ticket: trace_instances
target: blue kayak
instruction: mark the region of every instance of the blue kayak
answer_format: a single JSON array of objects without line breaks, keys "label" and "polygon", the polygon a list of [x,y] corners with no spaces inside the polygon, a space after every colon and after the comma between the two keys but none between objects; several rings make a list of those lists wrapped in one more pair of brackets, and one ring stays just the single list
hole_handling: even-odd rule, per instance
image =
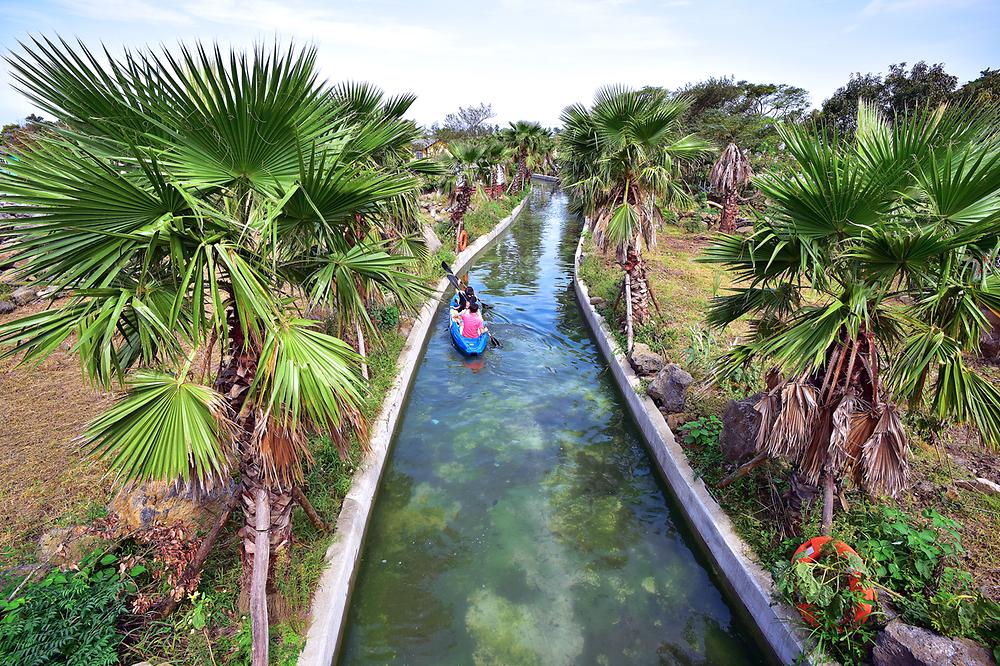
[{"label": "blue kayak", "polygon": [[[453,342],[458,349],[463,353],[467,355],[479,355],[485,352],[489,342],[489,332],[475,338],[468,338],[463,336],[459,324],[449,318],[449,328]],[[458,296],[457,294],[451,299],[450,308],[452,309],[456,308],[458,304]]]}]

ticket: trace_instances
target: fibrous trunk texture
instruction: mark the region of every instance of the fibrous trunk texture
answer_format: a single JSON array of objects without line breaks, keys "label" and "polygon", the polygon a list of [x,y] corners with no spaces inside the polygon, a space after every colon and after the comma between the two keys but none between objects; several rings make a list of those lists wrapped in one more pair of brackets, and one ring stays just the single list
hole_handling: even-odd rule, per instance
[{"label": "fibrous trunk texture", "polygon": [[631,305],[633,321],[633,325],[640,325],[646,323],[649,317],[650,289],[647,277],[647,268],[644,261],[635,249],[630,248],[626,254],[625,272],[629,275],[631,292]]},{"label": "fibrous trunk texture", "polygon": [[720,223],[720,231],[724,233],[733,233],[736,228],[736,222],[739,210],[738,204],[737,193],[734,189],[726,192],[723,197],[723,202]]},{"label": "fibrous trunk texture", "polygon": [[463,219],[469,207],[473,193],[474,185],[468,181],[460,187],[456,206],[451,216],[451,221],[460,223]]},{"label": "fibrous trunk texture", "polygon": [[517,184],[520,189],[524,189],[524,188],[528,180],[527,156],[522,156],[519,161],[517,175]]},{"label": "fibrous trunk texture", "polygon": [[255,377],[260,351],[255,341],[247,338],[235,313],[231,311],[229,318],[231,345],[231,356],[225,364],[216,381],[216,388],[226,397],[237,428],[235,446],[239,459],[241,504],[244,511],[244,524],[240,530],[242,572],[240,582],[240,606],[246,612],[250,606],[250,588],[254,573],[258,543],[257,520],[257,500],[259,491],[264,491],[267,501],[269,531],[266,535],[270,546],[265,558],[267,589],[273,598],[272,603],[277,601],[274,582],[274,564],[286,556],[291,537],[292,488],[269,483],[258,451],[251,441],[256,421],[253,409],[244,410],[247,392]]}]

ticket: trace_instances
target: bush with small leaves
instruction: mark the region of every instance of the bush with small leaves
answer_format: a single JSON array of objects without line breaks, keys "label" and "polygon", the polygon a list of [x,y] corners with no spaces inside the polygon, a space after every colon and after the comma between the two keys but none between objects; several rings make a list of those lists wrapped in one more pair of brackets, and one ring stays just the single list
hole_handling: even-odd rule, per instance
[{"label": "bush with small leaves", "polygon": [[117,650],[123,636],[117,630],[118,619],[127,612],[126,597],[136,591],[132,576],[139,575],[145,570],[138,566],[125,573],[119,571],[116,555],[96,553],[83,560],[76,571],[54,570],[38,581],[26,584],[9,600],[16,582],[0,596],[0,664],[16,664],[20,666],[46,666],[50,664],[64,664],[68,666],[110,666],[119,663]]}]

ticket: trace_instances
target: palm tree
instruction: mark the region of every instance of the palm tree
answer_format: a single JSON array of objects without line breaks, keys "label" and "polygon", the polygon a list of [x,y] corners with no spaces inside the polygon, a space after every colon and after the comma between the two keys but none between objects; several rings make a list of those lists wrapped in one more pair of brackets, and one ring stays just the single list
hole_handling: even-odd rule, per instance
[{"label": "palm tree", "polygon": [[760,454],[790,458],[807,480],[824,488],[823,533],[830,533],[835,496],[847,477],[870,493],[896,495],[906,484],[908,447],[898,405],[905,402],[913,409],[929,408],[939,421],[949,418],[974,424],[984,442],[994,447],[1000,443],[1000,389],[969,366],[965,355],[978,349],[980,334],[990,326],[983,309],[1000,314],[1000,279],[996,264],[1000,234],[1000,115],[996,107],[930,107],[890,124],[871,104],[860,103],[856,137],[849,143],[815,128],[781,126],[779,131],[798,167],[795,173],[773,173],[754,179],[773,207],[751,237],[722,236],[707,250],[703,260],[727,266],[744,285],[714,300],[706,319],[720,327],[748,314],[753,317],[752,334],[723,358],[717,370],[721,376],[757,358],[774,364],[784,376],[756,405],[762,417],[757,444]]},{"label": "palm tree", "polygon": [[521,121],[510,123],[510,127],[503,131],[503,137],[517,161],[517,167],[515,176],[511,182],[511,186],[523,189],[530,178],[528,167],[529,160],[535,157],[544,143],[545,139],[549,138],[550,133],[537,122]]},{"label": "palm tree", "polygon": [[709,180],[712,188],[721,193],[723,199],[719,230],[724,233],[732,233],[735,229],[735,225],[738,214],[739,190],[751,180],[753,173],[750,163],[743,151],[731,142],[723,151],[710,172]]},{"label": "palm tree", "polygon": [[648,319],[650,294],[641,246],[655,247],[657,225],[663,222],[659,203],[687,196],[681,188],[678,169],[680,162],[708,154],[712,148],[697,136],[682,134],[682,118],[689,105],[685,99],[613,87],[599,90],[591,109],[576,104],[564,110],[562,116],[564,130],[560,136],[560,170],[577,207],[593,221],[598,248],[614,247],[617,259],[629,278],[632,317],[640,324]]},{"label": "palm tree", "polygon": [[456,204],[451,216],[452,222],[456,224],[456,248],[464,227],[463,221],[476,188],[476,184],[482,172],[482,163],[484,152],[483,145],[476,143],[450,143],[448,150],[454,161],[458,191]]},{"label": "palm tree", "polygon": [[490,197],[496,198],[502,195],[503,179],[506,175],[503,165],[508,158],[508,149],[505,143],[498,135],[494,134],[489,137],[482,143],[483,153],[479,161],[480,173],[484,175],[486,183],[490,189]]},{"label": "palm tree", "polygon": [[[86,376],[104,387],[124,383],[128,393],[88,427],[85,437],[122,483],[165,479],[205,487],[229,481],[237,470],[245,522],[239,539],[254,627],[254,664],[267,662],[267,610],[263,580],[272,588],[270,564],[289,544],[292,498],[298,496],[314,433],[328,434],[345,454],[352,434],[365,430],[359,408],[366,389],[358,376],[359,357],[346,342],[320,331],[299,313],[297,303],[332,307],[347,321],[369,321],[363,300],[378,289],[413,307],[427,290],[404,270],[410,259],[392,253],[388,236],[404,231],[417,182],[400,156],[417,132],[401,115],[411,98],[374,101],[371,88],[332,88],[317,79],[315,49],[256,49],[251,55],[182,47],[176,52],[126,51],[122,58],[96,57],[84,46],[38,39],[9,58],[18,87],[39,107],[65,124],[19,151],[17,172],[0,171],[0,193],[27,217],[1,231],[13,238],[21,275],[72,293],[66,303],[0,326],[0,343],[27,362],[39,360],[70,339]],[[193,574],[181,580],[170,608],[188,593]],[[208,539],[189,573],[198,569],[212,544]]]}]

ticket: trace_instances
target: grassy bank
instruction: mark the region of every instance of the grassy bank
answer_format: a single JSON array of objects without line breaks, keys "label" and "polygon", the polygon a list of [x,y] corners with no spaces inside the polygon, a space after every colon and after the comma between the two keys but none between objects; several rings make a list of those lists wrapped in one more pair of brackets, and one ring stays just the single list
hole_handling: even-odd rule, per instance
[{"label": "grassy bank", "polygon": [[[951,635],[966,635],[990,644],[1000,638],[990,635],[989,609],[979,618],[972,602],[963,606],[961,599],[978,593],[997,602],[1000,598],[1000,556],[993,543],[1000,526],[1000,497],[961,488],[955,482],[983,476],[1000,483],[995,455],[983,449],[975,434],[965,427],[951,424],[933,438],[921,413],[911,412],[904,418],[911,447],[909,488],[898,498],[873,500],[852,487],[843,495],[847,509],[837,508],[832,534],[855,547],[868,564],[886,600],[908,621]],[[658,236],[658,247],[647,255],[651,286],[662,309],[652,324],[636,329],[636,340],[648,344],[667,359],[688,369],[698,382],[690,388],[687,412],[672,419],[689,461],[732,520],[736,530],[766,569],[780,572],[801,542],[819,533],[820,499],[817,495],[800,506],[789,498],[791,468],[785,462],[771,461],[724,488],[716,487],[735,467],[724,460],[719,444],[722,414],[729,400],[754,394],[762,388],[762,368],[749,368],[744,375],[717,387],[705,383],[713,359],[747,328],[743,321],[723,331],[708,331],[702,322],[711,297],[729,287],[729,276],[713,265],[694,261],[712,238],[709,234],[667,225]],[[598,309],[620,329],[624,306],[613,307],[623,275],[613,260],[600,254],[588,238],[580,271],[592,294],[606,300]],[[873,633],[868,627],[849,645],[834,648],[842,658],[859,659]],[[947,585],[937,583],[945,574],[955,580]],[[994,378],[1000,379],[997,368],[985,368]]]},{"label": "grassy bank", "polygon": [[[464,219],[464,224],[467,235],[467,240],[470,245],[482,236],[488,233],[503,219],[507,217],[528,194],[530,190],[530,184],[523,191],[504,196],[498,199],[489,199],[479,187],[473,197]],[[434,225],[435,232],[446,248],[454,248],[455,226],[447,219]]]}]

